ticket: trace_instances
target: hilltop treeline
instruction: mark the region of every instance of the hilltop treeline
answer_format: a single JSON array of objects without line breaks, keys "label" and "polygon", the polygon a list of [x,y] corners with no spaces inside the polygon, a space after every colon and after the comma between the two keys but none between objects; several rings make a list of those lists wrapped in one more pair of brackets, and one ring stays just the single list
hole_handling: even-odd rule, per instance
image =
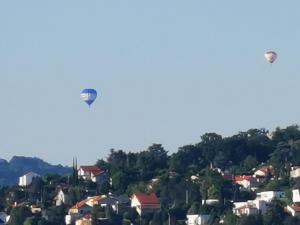
[{"label": "hilltop treeline", "polygon": [[[154,192],[161,198],[162,209],[171,210],[176,221],[185,220],[186,213],[206,213],[211,214],[211,221],[219,221],[226,214],[232,215],[232,201],[246,201],[255,198],[255,193],[242,189],[232,181],[226,179],[220,174],[220,170],[231,176],[253,174],[254,169],[262,165],[272,166],[274,175],[260,185],[259,190],[264,191],[286,191],[287,195],[291,200],[291,188],[300,188],[300,181],[296,180],[290,180],[289,173],[292,165],[300,165],[300,131],[297,125],[284,128],[277,128],[272,133],[264,129],[251,129],[245,132],[241,132],[230,137],[224,137],[215,133],[207,133],[203,135],[198,143],[180,147],[177,152],[170,154],[165,150],[161,144],[154,144],[146,150],[138,152],[133,152],[111,149],[109,156],[105,159],[99,159],[95,165],[109,170],[111,177],[111,191],[120,194],[125,193],[130,196],[133,192]],[[219,199],[220,204],[214,207],[203,204],[208,199]],[[276,205],[276,209],[280,208],[282,213],[281,223],[287,216],[283,211],[283,206]],[[265,216],[273,217],[273,213]],[[227,218],[238,218],[227,216]]]},{"label": "hilltop treeline", "polygon": [[264,129],[251,129],[245,132],[241,132],[230,137],[223,137],[215,133],[207,133],[202,136],[200,142],[193,145],[187,145],[179,148],[177,152],[170,154],[165,150],[161,144],[154,144],[144,151],[138,152],[126,152],[122,150],[117,150],[111,149],[109,155],[106,160],[101,159],[95,164],[101,168],[109,169],[113,183],[113,190],[120,193],[126,192],[129,193],[133,191],[134,187],[138,187],[156,178],[178,174],[181,180],[189,180],[192,175],[203,174],[209,168],[219,168],[223,171],[227,171],[234,175],[237,174],[250,174],[254,172],[251,170],[261,164],[273,165],[275,177],[288,175],[289,171],[290,165],[300,165],[300,134],[299,127],[295,125],[283,129],[277,128],[274,132],[270,133]]}]

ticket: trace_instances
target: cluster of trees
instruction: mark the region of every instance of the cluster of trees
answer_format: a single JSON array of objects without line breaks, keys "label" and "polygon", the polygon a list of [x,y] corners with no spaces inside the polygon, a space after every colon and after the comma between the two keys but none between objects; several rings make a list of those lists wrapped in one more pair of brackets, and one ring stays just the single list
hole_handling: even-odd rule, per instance
[{"label": "cluster of trees", "polygon": [[[285,190],[290,193],[291,188],[300,187],[298,180],[289,180],[290,165],[300,165],[300,132],[298,126],[290,126],[283,129],[278,128],[271,133],[264,129],[251,129],[245,132],[241,132],[230,137],[223,137],[215,133],[207,133],[202,136],[200,142],[193,145],[187,145],[179,148],[177,152],[170,154],[159,144],[154,144],[146,150],[138,152],[126,152],[122,150],[111,150],[107,160],[100,159],[97,163],[98,167],[107,168],[111,172],[112,182],[111,190],[115,193],[125,193],[130,196],[134,192],[154,192],[161,198],[162,210],[159,215],[153,215],[153,219],[159,217],[162,221],[166,221],[167,215],[170,211],[173,219],[179,221],[183,219],[190,208],[195,204],[201,205],[199,212],[209,212],[213,221],[219,221],[232,207],[230,200],[243,201],[255,198],[255,193],[241,190],[238,186],[225,179],[210,168],[219,168],[234,175],[243,174],[253,174],[253,169],[262,164],[273,165],[275,179],[267,181],[260,186],[260,190]],[[202,199],[205,204],[207,198],[219,199],[221,204],[211,207],[203,206]],[[249,219],[244,218],[239,222],[242,224]],[[189,179],[194,175],[198,180]],[[266,219],[264,217],[264,224],[269,224]],[[281,218],[288,218],[287,221],[292,220],[287,216]]]},{"label": "cluster of trees", "polygon": [[[209,133],[202,135],[199,143],[180,147],[177,152],[171,154],[165,150],[161,144],[154,144],[144,151],[135,152],[111,149],[109,156],[105,159],[99,159],[95,165],[109,171],[111,180],[97,185],[76,180],[76,176],[71,177],[50,176],[35,180],[25,193],[17,188],[0,188],[0,210],[9,210],[13,218],[19,218],[14,215],[25,214],[26,224],[51,224],[55,220],[57,225],[62,223],[62,215],[66,213],[67,205],[60,209],[52,205],[56,187],[60,183],[66,183],[70,185],[69,191],[72,197],[72,204],[84,198],[87,189],[95,189],[97,194],[107,194],[111,192],[117,195],[125,194],[129,196],[135,192],[155,193],[161,199],[161,211],[140,217],[139,217],[134,209],[125,209],[116,214],[111,211],[105,211],[102,207],[93,209],[93,224],[97,224],[97,217],[109,217],[112,224],[141,224],[163,225],[170,220],[171,224],[184,224],[188,213],[203,213],[210,214],[210,224],[218,224],[220,220],[224,220],[224,225],[235,224],[243,225],[252,224],[272,225],[281,224],[287,225],[299,224],[298,218],[293,218],[286,214],[283,208],[285,203],[279,202],[274,202],[266,215],[251,216],[238,218],[232,214],[232,201],[243,201],[255,198],[255,193],[241,189],[229,180],[224,179],[222,175],[215,170],[216,167],[233,175],[248,174],[253,173],[253,169],[262,164],[272,165],[274,169],[274,179],[268,179],[260,186],[260,190],[286,190],[287,196],[291,197],[290,188],[300,188],[300,180],[289,180],[290,165],[300,165],[300,131],[298,126],[290,126],[283,129],[277,128],[271,135],[266,129],[251,129],[245,132],[241,132],[230,137],[223,137],[215,133]],[[41,199],[47,215],[37,217],[25,213],[14,212],[20,209],[10,207],[13,202],[24,198],[33,200]],[[206,199],[218,199],[220,203],[212,206],[206,204]],[[18,221],[9,225],[18,224]]]}]

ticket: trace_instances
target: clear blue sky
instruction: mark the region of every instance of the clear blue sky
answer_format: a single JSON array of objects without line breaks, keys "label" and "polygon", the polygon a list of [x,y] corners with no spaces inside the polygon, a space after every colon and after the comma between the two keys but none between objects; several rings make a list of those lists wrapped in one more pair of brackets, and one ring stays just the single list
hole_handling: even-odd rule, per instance
[{"label": "clear blue sky", "polygon": [[[300,80],[299,46],[300,40],[300,1],[292,1],[229,1],[212,0],[206,1],[159,0],[143,1],[139,0],[119,1],[108,0],[80,1],[35,1],[0,1],[0,100],[1,104],[0,133],[0,158],[10,159],[14,155],[37,156],[51,163],[72,164],[72,156],[77,156],[79,164],[94,164],[97,158],[107,157],[110,148],[132,151],[144,150],[153,143],[160,143],[170,152],[177,151],[178,147],[200,141],[200,136],[207,132],[215,132],[227,136],[252,128],[266,128],[272,130],[277,126],[283,127],[300,122],[299,88]],[[100,95],[90,110],[80,98],[80,91],[85,88],[96,88]],[[271,48],[279,53],[278,60],[271,66],[264,60],[263,53]]]}]

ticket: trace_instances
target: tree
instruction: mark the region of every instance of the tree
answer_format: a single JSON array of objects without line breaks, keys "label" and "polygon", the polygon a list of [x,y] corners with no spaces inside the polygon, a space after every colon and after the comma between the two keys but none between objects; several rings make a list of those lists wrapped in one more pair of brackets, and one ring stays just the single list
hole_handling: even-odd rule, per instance
[{"label": "tree", "polygon": [[48,217],[48,221],[52,223],[53,224],[58,225],[62,225],[66,224],[64,222],[65,215],[67,214],[67,209],[65,205],[61,205],[59,206],[55,206],[48,208],[47,213]]},{"label": "tree", "polygon": [[16,207],[11,210],[10,215],[10,219],[8,223],[8,225],[19,225],[23,224],[23,223],[26,219],[26,218],[31,216],[32,214],[29,208],[27,207],[23,207],[23,206],[21,207]]},{"label": "tree", "polygon": [[121,171],[119,171],[114,174],[113,173],[112,179],[112,183],[113,189],[114,189],[116,193],[121,194],[125,192],[127,188],[128,184],[128,182],[127,177],[125,173]]},{"label": "tree", "polygon": [[135,223],[135,221],[137,221],[139,216],[135,208],[130,208],[127,210],[128,211],[124,213],[123,216],[124,219],[131,221],[131,223]]},{"label": "tree", "polygon": [[188,210],[188,214],[199,214],[200,209],[201,205],[202,204],[198,202],[194,202]]},{"label": "tree", "polygon": [[24,225],[38,225],[38,220],[36,218],[32,217],[28,217],[28,219],[27,217],[23,224]]},{"label": "tree", "polygon": [[300,223],[300,219],[297,217],[288,216],[284,221],[283,225],[299,225]]},{"label": "tree", "polygon": [[255,157],[248,155],[250,156],[247,156],[243,162],[243,169],[246,173],[252,170],[252,169],[257,167],[258,163],[258,162]]},{"label": "tree", "polygon": [[236,225],[238,220],[238,217],[235,215],[230,211],[231,212],[228,212],[225,216],[224,221],[224,225]]},{"label": "tree", "polygon": [[264,225],[282,225],[283,223],[283,222],[287,216],[287,214],[284,210],[284,208],[283,203],[277,200],[273,200],[271,204],[269,206],[266,214],[263,215],[263,217]]},{"label": "tree", "polygon": [[92,211],[92,223],[93,225],[97,225],[98,218],[105,218],[105,212],[104,208],[98,205],[94,205]]},{"label": "tree", "polygon": [[160,210],[159,212],[155,212],[153,215],[152,219],[149,224],[152,225],[163,225],[163,218],[162,213]]},{"label": "tree", "polygon": [[222,136],[215,133],[207,133],[201,136],[201,142],[196,146],[201,147],[203,156],[208,164],[212,163],[218,151],[221,151],[221,146],[223,139],[222,141]]},{"label": "tree", "polygon": [[263,220],[261,215],[250,215],[248,216],[243,216],[240,218],[239,225],[264,225]]}]

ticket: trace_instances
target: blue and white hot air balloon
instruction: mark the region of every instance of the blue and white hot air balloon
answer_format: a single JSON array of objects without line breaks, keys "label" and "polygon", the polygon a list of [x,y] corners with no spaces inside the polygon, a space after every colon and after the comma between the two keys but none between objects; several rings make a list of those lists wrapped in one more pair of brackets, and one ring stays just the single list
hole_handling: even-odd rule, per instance
[{"label": "blue and white hot air balloon", "polygon": [[91,105],[95,100],[97,97],[97,91],[93,89],[85,89],[81,92],[81,96],[84,101],[85,101],[90,107]]}]

